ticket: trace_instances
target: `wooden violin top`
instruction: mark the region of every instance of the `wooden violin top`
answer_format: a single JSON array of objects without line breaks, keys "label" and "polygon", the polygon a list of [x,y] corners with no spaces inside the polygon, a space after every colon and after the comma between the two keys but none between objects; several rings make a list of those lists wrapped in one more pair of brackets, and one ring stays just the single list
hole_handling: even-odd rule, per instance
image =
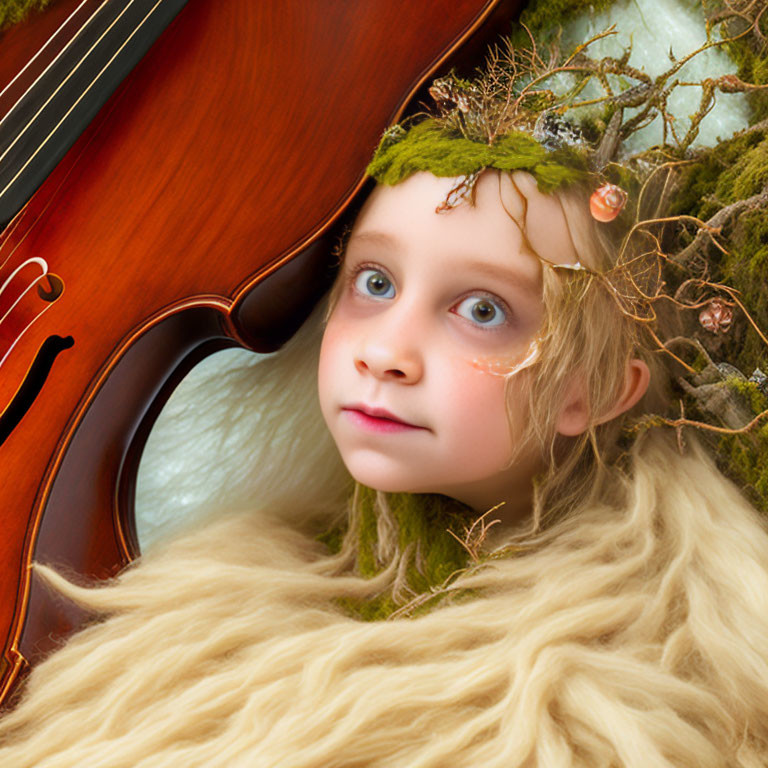
[{"label": "wooden violin top", "polygon": [[[114,574],[138,553],[132,522],[133,483],[142,445],[158,409],[182,374],[204,355],[227,344],[272,349],[290,334],[328,284],[328,253],[322,238],[360,189],[365,167],[383,129],[397,117],[422,84],[463,47],[474,57],[490,36],[508,26],[516,2],[453,0],[448,14],[444,2],[398,0],[253,2],[249,0],[190,0],[121,85],[0,238],[0,406],[0,632],[5,644],[0,673],[0,697],[8,692],[21,671],[82,621],[79,611],[52,598],[29,574],[33,558],[99,579]],[[98,2],[62,0],[49,11],[3,37],[0,115],[21,91],[27,76],[13,79],[36,37],[38,46],[75,13],[95,10]]]}]

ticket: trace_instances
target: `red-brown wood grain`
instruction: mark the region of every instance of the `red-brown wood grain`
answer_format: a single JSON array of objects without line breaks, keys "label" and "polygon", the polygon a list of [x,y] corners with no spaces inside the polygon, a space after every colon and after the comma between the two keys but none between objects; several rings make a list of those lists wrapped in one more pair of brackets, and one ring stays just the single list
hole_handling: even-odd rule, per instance
[{"label": "red-brown wood grain", "polygon": [[[158,407],[184,370],[209,351],[232,342],[257,347],[271,344],[252,318],[284,320],[286,295],[303,305],[317,298],[322,247],[308,247],[336,219],[360,187],[363,170],[381,132],[425,79],[474,34],[474,44],[509,24],[516,2],[451,0],[449,14],[443,0],[349,0],[257,2],[250,0],[190,0],[3,236],[0,261],[6,271],[32,257],[43,257],[66,286],[63,294],[24,335],[0,369],[0,413],[13,398],[42,343],[53,334],[75,340],[56,359],[37,399],[0,449],[0,638],[6,639],[0,698],[21,672],[83,618],[29,579],[29,564],[36,558],[97,579],[112,575],[137,554],[131,528],[133,479],[145,433]],[[277,268],[296,257],[301,267],[290,274],[297,290],[280,283]],[[238,313],[255,287],[258,308]],[[56,13],[74,4],[61,0]]]}]

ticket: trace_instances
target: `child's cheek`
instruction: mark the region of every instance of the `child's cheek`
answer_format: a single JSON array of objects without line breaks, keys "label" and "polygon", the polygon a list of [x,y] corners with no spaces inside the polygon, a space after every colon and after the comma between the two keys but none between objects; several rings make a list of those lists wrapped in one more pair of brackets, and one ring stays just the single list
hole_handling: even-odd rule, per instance
[{"label": "child's cheek", "polygon": [[337,355],[342,347],[346,344],[349,333],[352,326],[349,319],[344,312],[337,308],[328,320],[323,336],[321,347],[321,360],[324,355],[331,356]]},{"label": "child's cheek", "polygon": [[318,383],[322,394],[325,389],[333,387],[333,382],[338,376],[340,371],[346,369],[345,363],[349,357],[348,347],[345,324],[332,318],[326,327],[323,337],[320,352],[318,373],[319,379]]}]

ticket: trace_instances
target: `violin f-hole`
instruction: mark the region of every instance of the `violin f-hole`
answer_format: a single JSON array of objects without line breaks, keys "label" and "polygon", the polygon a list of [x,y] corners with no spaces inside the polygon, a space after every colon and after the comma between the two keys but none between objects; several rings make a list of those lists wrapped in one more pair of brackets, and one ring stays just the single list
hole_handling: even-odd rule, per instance
[{"label": "violin f-hole", "polygon": [[[24,380],[10,403],[0,416],[0,445],[2,445],[30,408],[40,392],[58,355],[66,349],[71,348],[74,344],[74,340],[71,336],[63,337],[55,335],[46,339],[39,350]],[[52,280],[51,282],[55,290],[56,283]]]}]

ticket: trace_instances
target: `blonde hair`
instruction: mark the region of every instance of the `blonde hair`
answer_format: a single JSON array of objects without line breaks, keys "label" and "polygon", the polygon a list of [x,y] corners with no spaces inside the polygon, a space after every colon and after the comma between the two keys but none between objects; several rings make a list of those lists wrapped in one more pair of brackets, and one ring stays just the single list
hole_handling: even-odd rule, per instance
[{"label": "blonde hair", "polygon": [[[294,510],[286,493],[277,511],[254,500],[252,513],[229,516],[149,554],[108,586],[96,589],[74,586],[50,569],[39,569],[55,590],[106,618],[78,635],[32,673],[19,707],[0,722],[0,765],[49,767],[278,766],[417,766],[643,766],[757,767],[768,763],[768,535],[753,509],[721,474],[691,434],[686,455],[679,454],[673,435],[651,432],[634,442],[623,465],[609,461],[586,466],[601,482],[572,496],[515,557],[487,558],[444,586],[451,598],[425,616],[360,623],[341,608],[348,601],[368,600],[397,585],[404,552],[382,545],[382,570],[370,580],[357,575],[347,549],[333,557],[296,521],[310,505],[298,486]],[[561,385],[559,365],[600,365],[614,353],[621,359],[587,382],[594,414],[613,398],[626,356],[638,353],[635,335],[623,324],[619,340],[602,333],[609,297],[553,275],[544,279],[547,311],[539,376],[554,375],[531,403],[532,413],[549,413]],[[296,377],[295,349],[307,355],[320,323],[310,323],[264,372],[263,386],[279,392],[290,382],[292,397],[279,399],[261,429],[295,418],[295,401],[316,385],[312,376]],[[616,425],[595,427],[584,443],[596,461],[615,437]],[[554,308],[576,306],[567,292],[578,289],[581,314],[560,321]],[[280,460],[301,463],[302,441],[292,441]],[[578,483],[578,462],[559,474]],[[555,486],[550,498],[569,499],[567,487]],[[244,373],[228,394],[234,399],[248,379]]]},{"label": "blonde hair", "polygon": [[[557,190],[552,195],[559,205],[579,263],[591,266],[584,270],[553,267],[544,253],[537,254],[542,262],[544,318],[529,362],[507,376],[507,384],[523,379],[529,417],[524,425],[513,423],[512,395],[508,393],[508,416],[515,452],[510,463],[528,446],[534,445],[546,459],[546,470],[535,482],[531,520],[514,538],[525,539],[582,504],[601,498],[614,480],[606,467],[616,464],[620,450],[619,441],[627,418],[640,414],[665,412],[669,401],[669,372],[657,352],[650,349],[646,329],[623,305],[604,276],[614,267],[622,244],[622,231],[597,222],[589,215],[589,191],[579,186]],[[625,416],[601,422],[616,401],[624,383],[627,365],[632,358],[640,358],[651,370],[651,385],[637,405]],[[581,379],[590,417],[586,432],[575,438],[563,438],[555,432],[556,417],[575,377]],[[330,317],[342,286],[342,272],[331,289],[326,318]],[[536,253],[536,246],[528,240],[525,221],[515,220],[531,252]],[[386,494],[381,494],[378,503],[381,515],[390,518]],[[653,325],[672,325],[675,316],[663,315]],[[525,190],[513,182],[518,194],[525,198]],[[536,200],[525,200],[524,209],[534,206]],[[532,175],[516,173],[527,177],[536,188]],[[638,249],[638,242],[627,244]],[[630,260],[625,248],[624,260]]]}]

